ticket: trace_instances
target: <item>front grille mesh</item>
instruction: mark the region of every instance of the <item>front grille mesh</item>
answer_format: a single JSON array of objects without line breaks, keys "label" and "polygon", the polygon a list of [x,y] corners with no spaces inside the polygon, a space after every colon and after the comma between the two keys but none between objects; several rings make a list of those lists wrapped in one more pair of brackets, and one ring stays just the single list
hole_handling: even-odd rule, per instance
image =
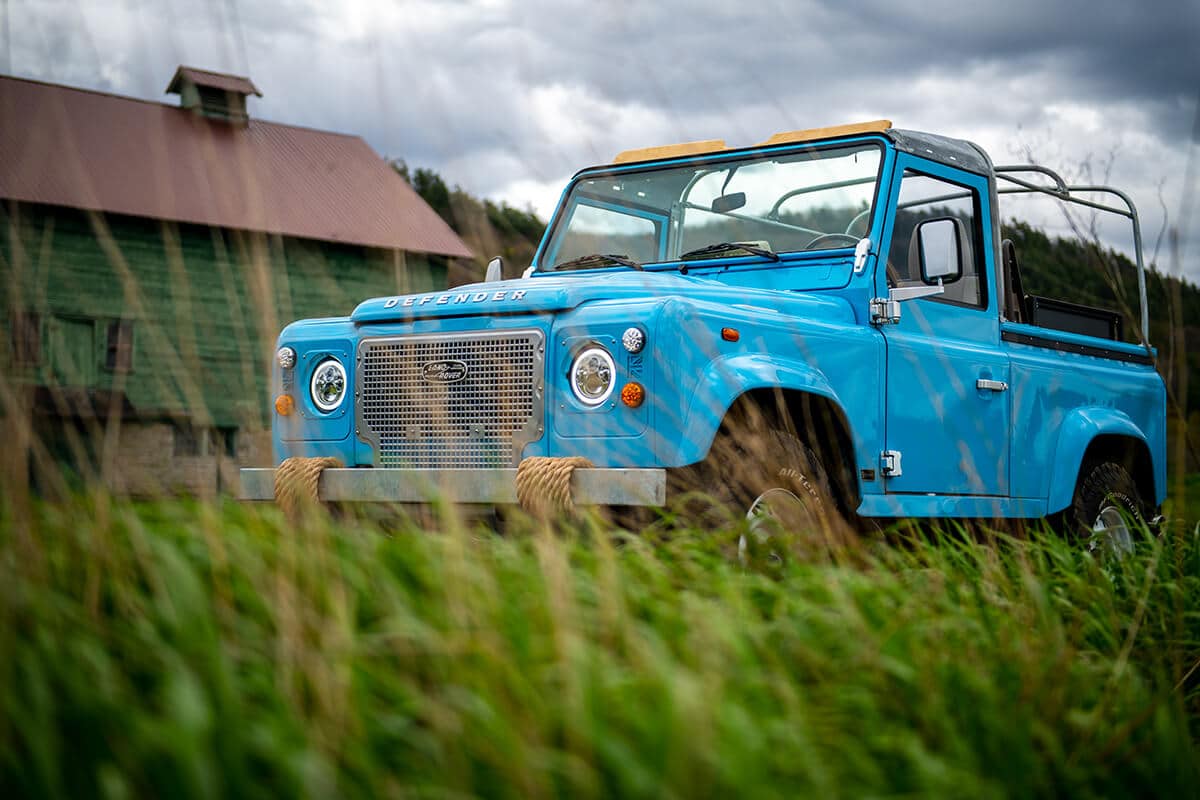
[{"label": "front grille mesh", "polygon": [[[359,348],[360,418],[366,437],[375,441],[380,467],[435,468],[488,468],[513,466],[513,435],[536,423],[533,415],[542,413],[541,390],[544,341],[540,330],[405,337],[363,340]],[[447,362],[466,365],[466,378],[448,384],[426,376],[431,366]]]}]

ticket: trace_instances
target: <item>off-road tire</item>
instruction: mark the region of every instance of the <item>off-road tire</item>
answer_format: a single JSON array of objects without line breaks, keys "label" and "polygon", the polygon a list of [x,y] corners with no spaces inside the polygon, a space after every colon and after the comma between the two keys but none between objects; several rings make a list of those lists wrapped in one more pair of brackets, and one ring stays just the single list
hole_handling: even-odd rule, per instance
[{"label": "off-road tire", "polygon": [[756,407],[743,408],[731,415],[717,437],[705,461],[679,475],[686,483],[675,488],[699,496],[685,515],[691,522],[713,530],[742,529],[737,542],[738,557],[748,566],[777,567],[793,555],[823,557],[834,539],[842,539],[848,527],[840,516],[827,473],[814,451],[780,420]]},{"label": "off-road tire", "polygon": [[[1081,471],[1072,502],[1065,516],[1069,528],[1080,536],[1094,552],[1106,546],[1118,557],[1131,550],[1134,539],[1146,524],[1146,507],[1140,495],[1135,481],[1125,467],[1113,462],[1100,462],[1087,466]],[[1129,522],[1124,531],[1129,535],[1128,542],[1115,542],[1107,538],[1098,528],[1104,518],[1114,519],[1113,510]]]},{"label": "off-road tire", "polygon": [[816,454],[796,436],[778,429],[769,429],[760,433],[752,445],[735,445],[731,450],[742,456],[736,473],[730,475],[727,489],[740,509],[749,511],[749,504],[771,488],[781,488],[792,492],[807,504],[811,504],[814,512],[824,516],[835,511],[828,477]]},{"label": "off-road tire", "polygon": [[745,532],[738,538],[738,558],[749,568],[774,571],[793,558],[824,560],[840,549],[845,540],[847,527],[838,513],[827,474],[816,454],[796,436],[778,429],[769,429],[760,434],[758,457],[748,457],[733,489],[735,506],[744,517]]}]

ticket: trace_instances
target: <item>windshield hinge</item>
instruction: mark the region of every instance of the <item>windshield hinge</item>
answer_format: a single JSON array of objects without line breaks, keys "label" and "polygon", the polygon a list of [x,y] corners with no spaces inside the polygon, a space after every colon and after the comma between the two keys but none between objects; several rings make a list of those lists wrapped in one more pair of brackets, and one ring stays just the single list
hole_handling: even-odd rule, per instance
[{"label": "windshield hinge", "polygon": [[900,302],[889,298],[872,298],[870,304],[871,324],[879,326],[899,323],[901,316]]},{"label": "windshield hinge", "polygon": [[864,237],[857,242],[854,255],[853,269],[855,274],[861,274],[865,268],[872,244],[870,238]]},{"label": "windshield hinge", "polygon": [[898,477],[902,475],[901,460],[901,452],[894,450],[882,451],[880,458],[881,466],[881,474],[885,477]]}]

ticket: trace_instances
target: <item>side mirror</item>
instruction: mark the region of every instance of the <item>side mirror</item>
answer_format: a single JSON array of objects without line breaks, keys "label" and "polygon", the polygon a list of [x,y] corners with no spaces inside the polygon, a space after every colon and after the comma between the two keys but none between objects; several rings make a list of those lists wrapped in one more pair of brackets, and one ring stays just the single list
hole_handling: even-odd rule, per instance
[{"label": "side mirror", "polygon": [[963,276],[964,264],[968,257],[967,251],[968,233],[962,220],[954,217],[926,219],[917,225],[915,236],[922,279],[928,286],[955,282]]},{"label": "side mirror", "polygon": [[503,260],[499,257],[494,257],[487,265],[484,282],[495,282],[503,279]]}]

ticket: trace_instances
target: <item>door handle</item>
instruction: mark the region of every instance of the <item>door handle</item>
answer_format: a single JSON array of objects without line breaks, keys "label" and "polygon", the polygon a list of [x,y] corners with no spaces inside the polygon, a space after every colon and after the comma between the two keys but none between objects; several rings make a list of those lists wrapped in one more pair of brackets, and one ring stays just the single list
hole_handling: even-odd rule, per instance
[{"label": "door handle", "polygon": [[1006,382],[983,378],[978,378],[976,384],[978,390],[988,390],[996,392],[1002,392],[1008,390],[1008,385]]}]

